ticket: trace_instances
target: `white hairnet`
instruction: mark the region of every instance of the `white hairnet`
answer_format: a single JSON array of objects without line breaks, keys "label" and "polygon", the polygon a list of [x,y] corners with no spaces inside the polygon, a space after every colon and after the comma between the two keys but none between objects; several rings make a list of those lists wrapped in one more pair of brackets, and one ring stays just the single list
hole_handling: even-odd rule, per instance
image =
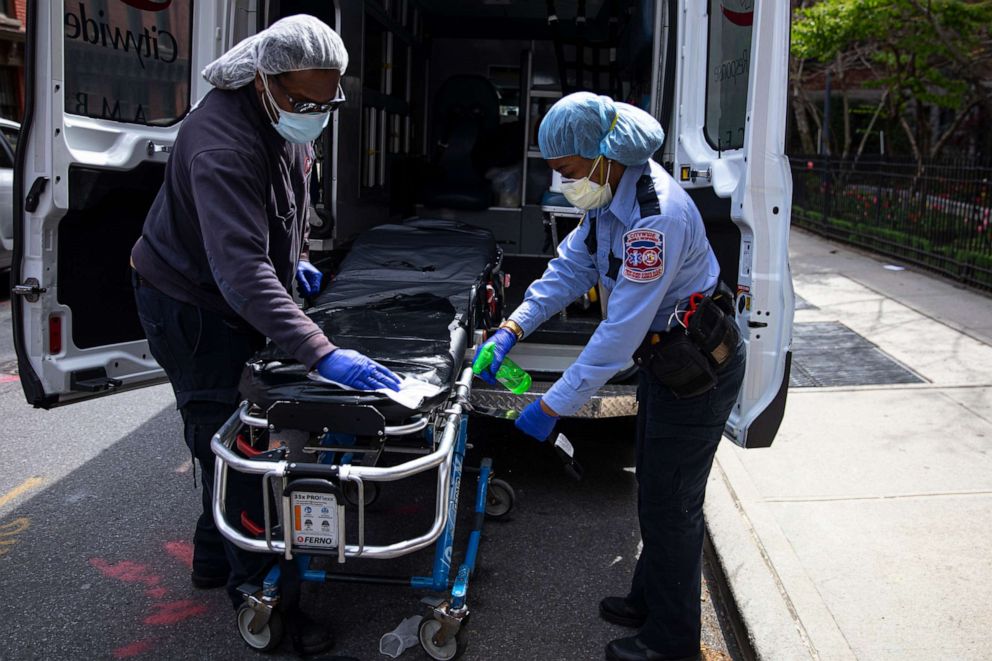
[{"label": "white hairnet", "polygon": [[575,155],[593,160],[600,155],[628,166],[646,163],[664,142],[664,130],[651,115],[637,107],[587,92],[577,92],[564,97],[552,106],[540,124],[538,136],[539,147],[545,160]]},{"label": "white hairnet", "polygon": [[248,84],[254,79],[256,72],[273,75],[291,71],[314,69],[339,69],[343,76],[348,63],[348,55],[340,36],[326,24],[313,16],[301,14],[281,19],[259,33],[243,40],[226,53],[206,66],[202,73],[205,79],[216,87],[223,89],[235,89]]}]

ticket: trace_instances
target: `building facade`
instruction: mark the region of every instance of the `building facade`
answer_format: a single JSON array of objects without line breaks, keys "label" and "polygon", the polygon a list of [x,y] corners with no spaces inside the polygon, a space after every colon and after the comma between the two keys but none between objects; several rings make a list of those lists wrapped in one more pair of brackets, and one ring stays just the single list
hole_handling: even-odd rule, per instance
[{"label": "building facade", "polygon": [[24,81],[24,57],[26,14],[26,0],[0,0],[0,116],[20,122],[23,113],[25,92]]}]

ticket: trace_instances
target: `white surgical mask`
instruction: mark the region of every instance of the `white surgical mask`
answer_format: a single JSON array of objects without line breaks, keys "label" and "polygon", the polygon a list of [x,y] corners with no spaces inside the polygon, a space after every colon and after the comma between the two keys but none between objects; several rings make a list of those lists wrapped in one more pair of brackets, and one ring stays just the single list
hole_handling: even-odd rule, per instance
[{"label": "white surgical mask", "polygon": [[578,208],[587,210],[603,208],[610,204],[613,195],[609,183],[611,162],[608,162],[606,178],[606,183],[600,184],[591,181],[589,177],[594,173],[597,165],[603,156],[599,156],[594,162],[589,176],[579,179],[562,183],[561,190],[569,203]]},{"label": "white surgical mask", "polygon": [[302,144],[313,142],[321,133],[328,123],[331,112],[315,113],[296,113],[284,110],[277,105],[268,86],[268,76],[263,74],[262,79],[265,92],[269,102],[277,113],[278,120],[271,123],[274,129],[286,140],[291,143]]}]

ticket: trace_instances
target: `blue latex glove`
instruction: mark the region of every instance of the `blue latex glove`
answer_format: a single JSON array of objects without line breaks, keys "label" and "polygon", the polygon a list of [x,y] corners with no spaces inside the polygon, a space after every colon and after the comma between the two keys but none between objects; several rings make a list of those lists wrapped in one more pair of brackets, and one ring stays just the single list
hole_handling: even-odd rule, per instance
[{"label": "blue latex glove", "polygon": [[322,273],[308,261],[304,260],[300,260],[297,266],[296,273],[296,279],[301,296],[309,298],[319,293],[322,281]]},{"label": "blue latex glove", "polygon": [[350,387],[362,390],[375,390],[381,388],[387,388],[398,392],[400,379],[390,370],[360,353],[352,350],[338,348],[320,360],[315,368],[318,373],[325,378]]},{"label": "blue latex glove", "polygon": [[542,442],[546,441],[550,437],[558,418],[545,412],[541,405],[541,401],[539,400],[528,405],[521,413],[515,422],[515,426],[521,431]]},{"label": "blue latex glove", "polygon": [[491,337],[477,348],[473,361],[473,364],[486,345],[495,345],[493,361],[487,369],[482,371],[479,375],[483,380],[492,385],[497,385],[496,375],[505,357],[517,342],[517,336],[511,331],[502,327]]}]

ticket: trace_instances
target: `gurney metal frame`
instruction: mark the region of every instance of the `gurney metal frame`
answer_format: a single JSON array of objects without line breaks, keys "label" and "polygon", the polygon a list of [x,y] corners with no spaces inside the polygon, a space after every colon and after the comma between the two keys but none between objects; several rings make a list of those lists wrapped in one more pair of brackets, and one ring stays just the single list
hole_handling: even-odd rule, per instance
[{"label": "gurney metal frame", "polygon": [[[440,438],[426,453],[394,466],[367,466],[263,460],[242,457],[233,449],[237,436],[246,427],[272,429],[267,418],[251,414],[248,402],[243,403],[212,439],[211,447],[216,456],[214,479],[213,512],[216,525],[223,536],[243,550],[281,555],[287,560],[295,560],[300,580],[317,582],[338,581],[397,584],[435,592],[450,592],[446,598],[426,600],[434,617],[425,618],[420,627],[420,642],[430,657],[444,660],[454,658],[465,648],[461,628],[469,613],[466,603],[469,579],[474,572],[484,517],[508,514],[514,496],[508,484],[493,478],[491,459],[481,461],[475,499],[475,523],[469,537],[465,558],[452,580],[451,561],[460,483],[467,444],[467,426],[472,374],[470,367],[462,371],[443,407],[433,413],[435,426],[441,427]],[[433,524],[423,535],[386,545],[368,545],[365,539],[365,483],[392,482],[437,469],[437,492]],[[354,484],[357,491],[358,543],[347,543],[343,503],[339,503],[337,549],[302,549],[295,545],[290,522],[292,485],[300,481],[310,488],[326,487],[329,493],[341,495],[344,484]],[[261,587],[243,586],[246,601],[238,612],[239,629],[248,645],[263,652],[276,648],[284,628],[278,609],[281,569],[278,565],[268,572]],[[420,550],[436,543],[431,575],[401,579],[393,577],[340,574],[310,568],[312,555],[331,555],[341,564],[348,558],[392,559]],[[251,538],[229,522],[226,498],[229,469],[262,477],[265,539]],[[426,416],[412,423],[383,427],[384,438],[431,432],[431,420]],[[281,540],[273,535],[274,521],[270,506],[271,487],[279,485],[282,531]],[[385,445],[381,451],[412,452],[411,448],[390,449]],[[335,451],[335,447],[320,447],[321,451]]]}]

